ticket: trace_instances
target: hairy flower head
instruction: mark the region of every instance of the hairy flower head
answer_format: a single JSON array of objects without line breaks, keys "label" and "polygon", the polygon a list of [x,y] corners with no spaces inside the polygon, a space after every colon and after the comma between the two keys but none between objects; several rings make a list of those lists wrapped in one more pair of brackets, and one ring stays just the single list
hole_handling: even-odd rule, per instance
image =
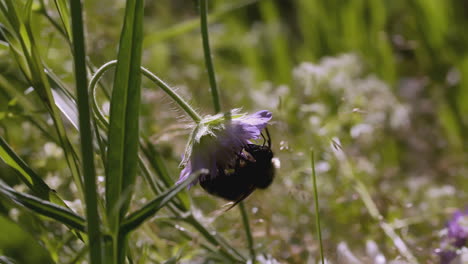
[{"label": "hairy flower head", "polygon": [[[263,129],[264,129],[272,117],[271,112],[265,110],[259,111],[253,114],[240,114],[238,108],[225,114],[220,114],[206,117],[198,124],[194,128],[190,136],[181,165],[185,168],[181,171],[178,183],[184,181],[189,175],[201,169],[208,169],[211,173],[204,177],[216,177],[218,168],[226,168],[233,165],[233,163],[244,147],[252,141],[259,138]],[[191,183],[195,185],[198,181]]]}]

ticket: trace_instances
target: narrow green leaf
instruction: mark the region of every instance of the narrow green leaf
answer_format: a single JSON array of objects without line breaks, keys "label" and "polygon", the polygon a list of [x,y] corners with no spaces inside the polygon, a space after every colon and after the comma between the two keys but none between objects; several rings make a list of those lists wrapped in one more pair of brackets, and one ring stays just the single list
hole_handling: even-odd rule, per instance
[{"label": "narrow green leaf", "polygon": [[57,221],[67,225],[80,231],[85,232],[85,220],[80,216],[74,213],[66,208],[47,201],[31,195],[20,193],[9,187],[2,182],[0,182],[0,194],[1,194],[12,201],[41,215],[49,217]]},{"label": "narrow green leaf", "polygon": [[184,182],[183,182],[174,186],[163,194],[154,199],[142,208],[131,214],[123,221],[121,228],[125,233],[129,232],[136,228],[162,208],[172,199],[180,192],[185,189],[188,185],[198,178],[202,174],[207,173],[207,170],[203,169],[191,174]]},{"label": "narrow green leaf", "polygon": [[84,193],[86,205],[86,212],[90,260],[91,264],[98,264],[102,262],[100,221],[98,211],[98,205],[96,180],[94,160],[93,138],[92,136],[90,114],[91,110],[89,102],[86,63],[86,58],[82,11],[81,1],[70,0],[72,25],[73,48],[75,77],[76,83],[76,88],[78,100],[79,120],[79,127],[81,146],[82,168],[84,179]]},{"label": "narrow green leaf", "polygon": [[130,198],[125,201],[120,208],[116,208],[120,199],[123,191],[127,192],[133,184],[136,176],[139,129],[138,120],[140,104],[140,88],[141,77],[140,73],[142,42],[143,14],[143,0],[129,0],[126,5],[125,18],[120,43],[111,101],[108,140],[108,151],[106,183],[106,195],[107,211],[112,230],[116,231],[119,225],[119,218],[124,215],[129,203]]},{"label": "narrow green leaf", "polygon": [[18,156],[16,154],[2,137],[0,135],[0,158],[8,165],[14,169],[18,172],[21,179],[36,195],[42,199],[48,200],[49,194],[51,190],[41,178]]},{"label": "narrow green leaf", "polygon": [[112,237],[112,244],[106,247],[106,256],[112,256],[112,263],[120,264],[125,262],[127,237],[119,231],[120,223],[128,209],[132,195],[133,187],[136,177],[138,162],[139,130],[139,116],[141,96],[141,77],[140,73],[142,50],[144,0],[127,0],[126,5],[124,23],[120,39],[118,57],[110,106],[110,112],[108,136],[108,145],[106,169],[106,201],[107,217]]},{"label": "narrow green leaf", "polygon": [[68,8],[67,1],[65,0],[56,0],[54,1],[56,6],[61,20],[69,39],[73,38],[72,37],[71,30],[70,26],[71,26],[69,10]]}]

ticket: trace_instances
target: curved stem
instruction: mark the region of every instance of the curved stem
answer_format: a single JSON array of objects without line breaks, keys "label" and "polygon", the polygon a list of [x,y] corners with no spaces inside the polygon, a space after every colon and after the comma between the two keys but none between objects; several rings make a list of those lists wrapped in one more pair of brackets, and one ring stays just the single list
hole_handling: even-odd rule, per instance
[{"label": "curved stem", "polygon": [[209,78],[214,107],[215,112],[217,113],[221,111],[221,108],[219,100],[219,96],[216,81],[212,59],[210,48],[209,39],[208,29],[207,14],[207,0],[200,0],[200,21],[202,37],[203,46],[205,62]]},{"label": "curved stem", "polygon": [[172,89],[163,81],[154,74],[145,68],[141,66],[141,70],[144,75],[148,78],[154,82],[167,94],[193,119],[196,123],[199,123],[202,119],[200,115],[186,102]]},{"label": "curved stem", "polygon": [[[145,76],[155,83],[168,95],[198,124],[201,120],[201,116],[185,101],[171,88],[164,82],[154,74],[145,68],[141,66],[141,71],[143,74]],[[93,108],[96,113],[99,113],[99,119],[105,123],[108,121],[104,118],[104,115],[98,106],[96,100],[96,95],[95,97],[96,90],[95,88],[97,83],[105,72],[117,64],[117,60],[113,60],[106,63],[99,68],[95,73],[92,78],[90,82],[89,88],[93,95]]]}]

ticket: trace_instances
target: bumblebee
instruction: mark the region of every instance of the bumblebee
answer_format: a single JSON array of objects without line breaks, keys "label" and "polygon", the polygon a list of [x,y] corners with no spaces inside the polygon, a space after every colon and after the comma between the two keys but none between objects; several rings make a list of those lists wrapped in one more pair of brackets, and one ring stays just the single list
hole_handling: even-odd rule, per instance
[{"label": "bumblebee", "polygon": [[228,210],[249,196],[255,189],[265,189],[271,185],[275,176],[275,169],[272,162],[273,154],[271,147],[271,139],[267,128],[265,128],[267,139],[261,134],[264,140],[263,145],[247,144],[240,153],[238,153],[233,166],[226,168],[218,168],[216,177],[211,177],[208,175],[200,178],[200,184],[204,190],[211,194],[233,202],[235,203],[226,210]]}]

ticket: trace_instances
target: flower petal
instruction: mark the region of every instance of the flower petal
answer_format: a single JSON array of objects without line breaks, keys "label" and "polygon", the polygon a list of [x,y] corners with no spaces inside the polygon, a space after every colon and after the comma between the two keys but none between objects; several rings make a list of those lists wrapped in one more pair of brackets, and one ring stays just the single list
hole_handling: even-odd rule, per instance
[{"label": "flower petal", "polygon": [[231,128],[231,133],[238,137],[241,141],[245,142],[244,144],[248,143],[248,140],[252,139],[256,139],[260,137],[261,132],[267,125],[270,120],[271,120],[272,116],[271,111],[263,110],[250,115],[249,115],[233,120]]},{"label": "flower petal", "polygon": [[263,130],[266,126],[268,122],[272,119],[272,113],[269,111],[265,110],[261,110],[253,114],[244,116],[244,117],[239,118],[240,121],[245,124],[256,126],[259,130]]},{"label": "flower petal", "polygon": [[192,172],[191,168],[191,164],[189,160],[181,172],[178,181],[177,180],[176,184],[179,184],[189,177],[190,173]]}]

